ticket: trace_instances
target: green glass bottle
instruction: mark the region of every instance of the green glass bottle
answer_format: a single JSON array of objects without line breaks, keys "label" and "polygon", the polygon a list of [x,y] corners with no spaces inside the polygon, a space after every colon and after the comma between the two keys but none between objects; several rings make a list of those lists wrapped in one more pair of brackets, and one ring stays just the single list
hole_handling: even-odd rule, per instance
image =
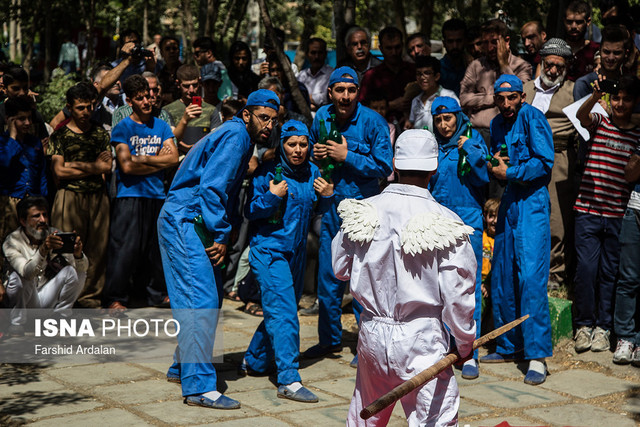
[{"label": "green glass bottle", "polygon": [[493,167],[495,167],[499,165],[499,160],[494,157],[490,155],[486,155],[485,158],[486,161],[490,162]]},{"label": "green glass bottle", "polygon": [[[202,242],[204,247],[207,248],[211,247],[215,242],[212,233],[207,230],[204,224],[202,215],[197,215],[194,219],[194,228],[196,233]],[[220,269],[225,269],[227,264],[223,263],[220,265]]]},{"label": "green glass bottle", "polygon": [[319,143],[325,144],[327,139],[327,132],[325,124],[325,120],[321,119],[319,121]]},{"label": "green glass bottle", "polygon": [[[283,211],[282,207],[283,201],[281,201],[275,213],[269,218],[268,222],[271,224],[276,224],[280,223],[282,219]],[[276,185],[282,182],[283,180],[282,170],[282,166],[276,166],[274,175],[273,182]]]},{"label": "green glass bottle", "polygon": [[331,126],[327,139],[335,142],[339,144],[343,143],[342,142],[342,136],[340,132],[338,131],[337,127],[336,118],[335,114],[331,114]]},{"label": "green glass bottle", "polygon": [[[461,179],[463,177],[468,173],[469,173],[471,169],[471,165],[468,161],[467,157],[468,153],[461,147],[459,150],[459,158],[457,168],[458,175]],[[472,126],[470,122],[467,123],[467,128],[465,132],[464,136],[471,139],[472,133]]]},{"label": "green glass bottle", "polygon": [[[500,147],[500,156],[503,157],[509,157],[507,145],[506,144],[502,144]],[[507,167],[511,166],[509,162],[505,160],[505,165],[506,163]]]},{"label": "green glass bottle", "polygon": [[[330,170],[329,172],[329,168],[331,165],[331,170],[333,169],[332,159],[328,156],[320,160],[319,166],[322,172],[324,178],[324,174],[332,175]],[[319,124],[319,138],[318,143],[323,144],[327,144],[328,134],[326,128],[325,121],[322,119],[320,119]]]}]

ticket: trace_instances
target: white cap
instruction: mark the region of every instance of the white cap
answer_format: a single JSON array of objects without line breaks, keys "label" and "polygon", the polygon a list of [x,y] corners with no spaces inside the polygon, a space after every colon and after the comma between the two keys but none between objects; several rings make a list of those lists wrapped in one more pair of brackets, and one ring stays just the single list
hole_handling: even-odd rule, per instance
[{"label": "white cap", "polygon": [[394,160],[395,168],[399,170],[433,171],[437,169],[438,163],[438,144],[433,134],[429,130],[415,129],[409,129],[400,134],[395,144],[395,155]]}]

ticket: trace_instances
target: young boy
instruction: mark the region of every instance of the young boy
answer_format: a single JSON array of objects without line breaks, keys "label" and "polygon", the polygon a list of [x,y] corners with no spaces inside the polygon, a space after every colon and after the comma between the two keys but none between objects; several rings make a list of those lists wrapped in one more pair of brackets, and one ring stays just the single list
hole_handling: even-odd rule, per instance
[{"label": "young boy", "polygon": [[119,122],[112,132],[111,141],[116,150],[117,166],[117,195],[113,202],[108,248],[107,276],[103,296],[103,304],[116,312],[124,310],[130,296],[129,281],[136,270],[142,267],[142,271],[149,276],[147,291],[148,305],[154,305],[168,302],[158,243],[157,218],[165,200],[164,180],[164,170],[178,164],[178,152],[173,142],[173,135],[168,124],[152,115],[152,104],[147,80],[138,74],[126,79],[124,86],[128,104],[132,107],[132,115]]},{"label": "young boy", "polygon": [[460,103],[454,91],[442,88],[439,84],[440,74],[440,61],[434,57],[428,56],[418,56],[415,61],[416,69],[416,79],[422,92],[412,100],[409,120],[410,124],[409,128],[422,129],[427,126],[428,130],[433,131],[433,121],[431,113],[431,106],[436,97],[445,96],[453,98]]},{"label": "young boy", "polygon": [[637,149],[640,138],[640,129],[631,122],[631,114],[640,94],[640,82],[635,76],[627,75],[618,80],[618,94],[610,94],[611,117],[589,112],[604,94],[600,87],[602,80],[594,82],[594,90],[591,96],[578,110],[577,117],[583,126],[588,128],[592,137],[589,143],[585,168],[574,209],[576,213],[575,224],[575,241],[577,261],[574,302],[576,310],[575,325],[577,330],[575,338],[575,351],[580,352],[588,350],[605,351],[610,349],[609,335],[613,324],[612,314],[615,278],[618,268],[620,249],[619,237],[623,217],[632,188],[625,178],[624,169],[632,154]]},{"label": "young boy", "polygon": [[78,305],[87,308],[95,308],[100,306],[100,298],[104,285],[106,269],[106,252],[109,233],[109,201],[102,175],[111,171],[112,161],[109,132],[91,120],[94,91],[88,83],[78,83],[66,92],[67,108],[71,115],[70,121],[52,134],[49,146],[49,153],[52,157],[52,170],[57,179],[59,188],[53,204],[51,218],[53,227],[67,232],[76,231],[84,243],[89,265],[84,288],[78,300]]},{"label": "young boy", "polygon": [[[476,328],[473,318],[475,303],[476,258],[468,236],[474,229],[464,225],[457,215],[436,202],[427,189],[428,182],[438,167],[438,148],[434,135],[427,131],[415,129],[403,132],[396,142],[394,162],[398,183],[392,183],[379,195],[362,200],[346,199],[337,208],[343,223],[332,243],[332,266],[337,278],[350,281],[352,295],[363,306],[358,346],[359,362],[354,393],[347,421],[348,426],[366,424],[359,416],[361,410],[383,394],[437,362],[449,352],[450,339],[445,323],[455,338],[459,354],[464,358],[471,354]],[[452,368],[448,368],[431,381],[406,396],[401,400],[409,425],[427,425],[438,419],[438,425],[457,425],[459,394]],[[366,425],[386,425],[393,410],[392,405],[367,421]],[[437,233],[447,230],[452,240],[444,239]]]}]

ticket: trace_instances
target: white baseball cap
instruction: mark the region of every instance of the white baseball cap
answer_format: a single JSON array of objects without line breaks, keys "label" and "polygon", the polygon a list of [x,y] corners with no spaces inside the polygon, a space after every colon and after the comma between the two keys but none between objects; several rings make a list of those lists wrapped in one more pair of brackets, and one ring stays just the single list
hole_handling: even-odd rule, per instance
[{"label": "white baseball cap", "polygon": [[395,168],[399,170],[433,171],[437,169],[438,163],[438,144],[433,134],[429,130],[415,129],[409,129],[400,134],[395,144],[395,153],[394,160]]}]

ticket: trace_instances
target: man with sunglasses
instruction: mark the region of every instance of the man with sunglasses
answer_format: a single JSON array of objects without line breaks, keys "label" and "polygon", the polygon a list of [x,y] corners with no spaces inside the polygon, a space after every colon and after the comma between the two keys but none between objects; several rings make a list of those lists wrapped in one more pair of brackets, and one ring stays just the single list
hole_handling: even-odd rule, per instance
[{"label": "man with sunglasses", "polygon": [[572,206],[576,196],[576,189],[573,180],[575,170],[577,133],[574,127],[562,110],[573,102],[574,83],[566,79],[568,65],[573,55],[567,42],[558,38],[552,38],[543,45],[539,52],[541,58],[540,67],[540,76],[524,85],[524,93],[532,106],[540,110],[546,117],[553,133],[554,153],[554,165],[548,187],[551,203],[550,217],[551,243],[550,272],[548,285],[550,289],[556,288],[565,282],[566,266],[571,257],[573,245],[572,240]]},{"label": "man with sunglasses", "polygon": [[[180,151],[185,153],[198,141],[222,123],[221,115],[216,107],[202,100],[201,77],[197,67],[193,65],[183,65],[178,69],[176,82],[180,90],[181,98],[164,107],[170,115],[175,126],[174,131]],[[198,97],[198,101],[194,102],[194,97]]]},{"label": "man with sunglasses", "polygon": [[[213,350],[218,311],[222,303],[221,269],[231,237],[232,223],[239,223],[239,218],[234,214],[238,193],[256,143],[265,145],[277,119],[279,99],[271,90],[261,89],[250,94],[245,108],[202,140],[190,150],[176,174],[158,221],[158,234],[163,265],[174,317],[181,325],[173,364],[167,373],[168,381],[181,383],[185,404],[218,409],[240,409],[240,402],[222,395],[217,391],[216,372],[211,360]],[[194,217],[201,217],[205,238],[199,237],[194,224]]]}]

